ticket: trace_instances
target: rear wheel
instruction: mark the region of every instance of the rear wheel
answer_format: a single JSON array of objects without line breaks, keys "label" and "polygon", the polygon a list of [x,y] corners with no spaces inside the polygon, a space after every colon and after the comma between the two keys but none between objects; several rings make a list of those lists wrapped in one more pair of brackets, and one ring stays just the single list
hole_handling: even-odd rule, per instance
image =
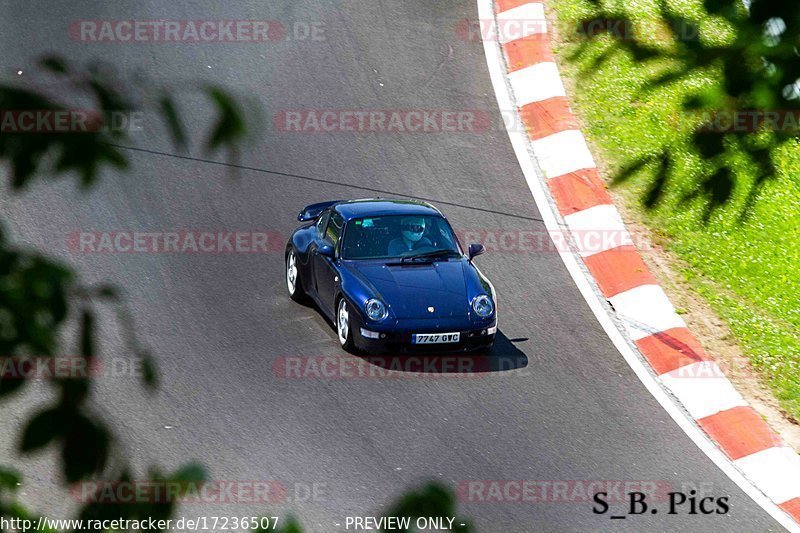
[{"label": "rear wheel", "polygon": [[297,257],[294,250],[290,249],[286,256],[285,273],[287,288],[291,299],[297,302],[302,302],[306,298],[300,277],[299,267],[297,263]]},{"label": "rear wheel", "polygon": [[340,344],[345,350],[352,351],[354,347],[353,334],[351,327],[349,308],[346,299],[343,297],[338,301],[336,318],[337,332]]}]

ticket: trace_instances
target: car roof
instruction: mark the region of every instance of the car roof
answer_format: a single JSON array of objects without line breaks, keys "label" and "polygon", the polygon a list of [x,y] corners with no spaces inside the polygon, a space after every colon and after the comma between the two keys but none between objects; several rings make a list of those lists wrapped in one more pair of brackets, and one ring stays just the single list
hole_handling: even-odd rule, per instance
[{"label": "car roof", "polygon": [[383,199],[363,199],[346,201],[337,203],[333,207],[346,221],[367,216],[398,215],[413,215],[422,216],[426,215],[443,216],[441,212],[431,205],[425,202],[413,200]]}]

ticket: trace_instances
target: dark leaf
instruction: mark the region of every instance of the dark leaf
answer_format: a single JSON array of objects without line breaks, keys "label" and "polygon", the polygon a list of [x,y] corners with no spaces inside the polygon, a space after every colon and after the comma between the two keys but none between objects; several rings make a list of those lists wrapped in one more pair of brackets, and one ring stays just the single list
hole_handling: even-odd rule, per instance
[{"label": "dark leaf", "polygon": [[19,483],[21,483],[21,478],[19,474],[15,471],[0,466],[0,488],[3,488],[11,490],[16,490]]},{"label": "dark leaf", "polygon": [[201,483],[205,481],[207,477],[207,473],[205,467],[199,463],[188,463],[170,476],[170,480],[174,482],[184,482]]},{"label": "dark leaf", "polygon": [[[25,381],[24,379],[12,377],[4,377],[0,374],[0,398],[4,397],[9,396],[20,389],[24,385]],[[0,361],[2,361],[1,357]]]},{"label": "dark leaf", "polygon": [[703,3],[706,10],[707,11],[712,14],[716,14],[720,13],[724,10],[729,10],[733,8],[733,3],[740,0],[704,0]]},{"label": "dark leaf", "polygon": [[65,428],[62,452],[62,466],[64,475],[68,483],[77,482],[101,471],[107,460],[110,443],[110,436],[104,427],[80,413],[76,413],[69,421]]},{"label": "dark leaf", "polygon": [[730,200],[734,186],[734,182],[729,168],[725,167],[716,172],[704,181],[703,186],[709,195],[711,200],[711,204],[714,208],[722,206]]},{"label": "dark leaf", "polygon": [[23,433],[22,440],[20,444],[20,451],[25,452],[29,452],[37,450],[47,445],[62,434],[63,430],[63,414],[54,408],[41,412],[34,416],[28,423]]},{"label": "dark leaf", "polygon": [[114,301],[119,301],[119,296],[115,287],[111,285],[105,285],[97,288],[96,293],[98,297]]},{"label": "dark leaf", "polygon": [[95,354],[95,343],[94,339],[95,323],[94,314],[88,309],[83,309],[82,314],[80,328],[80,341],[79,352],[80,356],[87,358],[92,358]]},{"label": "dark leaf", "polygon": [[[87,399],[90,391],[90,383],[87,375],[78,375],[60,379],[59,378],[58,383],[61,388],[62,394],[61,398],[62,406],[74,410]],[[83,361],[87,369],[92,365],[92,359],[84,358]]]},{"label": "dark leaf", "polygon": [[142,370],[143,374],[142,377],[144,385],[150,390],[157,388],[158,383],[158,379],[156,366],[152,356],[148,353],[141,353],[142,361]]},{"label": "dark leaf", "polygon": [[718,131],[703,129],[695,131],[692,137],[692,142],[702,157],[706,159],[710,159],[724,152],[724,136],[722,132]]},{"label": "dark leaf", "polygon": [[612,16],[601,16],[584,19],[577,24],[576,29],[577,34],[586,38],[593,38],[599,35],[609,35],[614,38],[623,41],[631,40],[634,34],[633,23],[630,19]]},{"label": "dark leaf", "polygon": [[588,50],[590,49],[591,43],[584,41],[578,44],[573,51],[568,54],[568,59],[573,62],[578,61],[586,55]]},{"label": "dark leaf", "polygon": [[698,95],[691,95],[685,99],[683,103],[684,108],[689,111],[702,109],[706,107],[706,101]]},{"label": "dark leaf", "polygon": [[682,201],[687,202],[695,199],[702,198],[705,203],[703,211],[701,216],[704,223],[707,223],[714,211],[729,201],[733,192],[734,182],[729,167],[722,167],[710,175],[706,176],[698,187],[684,196]]},{"label": "dark leaf", "polygon": [[104,162],[109,164],[119,170],[124,170],[128,168],[128,161],[119,148],[108,144],[103,144],[98,148],[100,162]]},{"label": "dark leaf", "polygon": [[653,79],[648,81],[648,85],[651,85],[656,88],[659,88],[667,84],[675,82],[684,79],[686,76],[686,72],[679,70],[668,70],[663,72]]},{"label": "dark leaf", "polygon": [[668,157],[664,157],[660,162],[658,170],[655,177],[652,182],[643,201],[644,205],[647,209],[651,209],[657,205],[663,194],[668,178],[670,161]]},{"label": "dark leaf", "polygon": [[797,16],[797,3],[778,0],[753,0],[749,5],[748,13],[751,19],[756,23],[761,24],[772,18],[780,18],[786,20],[790,20]]},{"label": "dark leaf", "polygon": [[663,156],[654,156],[650,156],[640,157],[633,162],[625,166],[613,176],[613,182],[615,185],[623,183],[639,172],[648,164]]},{"label": "dark leaf", "polygon": [[40,61],[40,63],[43,67],[51,72],[59,74],[64,74],[68,73],[69,69],[66,62],[62,57],[56,56],[47,56]]},{"label": "dark leaf", "polygon": [[771,180],[775,179],[775,172],[768,154],[765,159],[759,159],[755,158],[760,170],[754,182],[751,186],[749,190],[739,216],[739,221],[743,222],[749,218],[752,213],[756,201],[767,182]]},{"label": "dark leaf", "polygon": [[589,65],[581,70],[588,72],[595,71],[601,68],[606,61],[610,60],[616,50],[618,50],[618,47],[610,47],[601,53],[596,55],[591,61]]},{"label": "dark leaf", "polygon": [[688,45],[693,46],[699,44],[699,27],[695,22],[688,19],[679,14],[665,13],[663,15],[673,39]]},{"label": "dark leaf", "polygon": [[[454,496],[450,490],[438,483],[432,482],[420,488],[407,493],[400,498],[384,515],[402,517],[450,517],[455,516],[456,501]],[[454,530],[460,533],[468,533],[474,531],[471,524],[462,519],[456,519],[459,524]],[[389,531],[382,528],[383,532]]]},{"label": "dark leaf", "polygon": [[170,95],[164,95],[159,102],[160,108],[169,131],[172,136],[175,146],[182,151],[187,149],[187,139],[185,131],[174,101]]},{"label": "dark leaf", "polygon": [[221,89],[214,87],[208,88],[208,94],[217,109],[217,117],[206,142],[206,151],[211,152],[224,145],[232,146],[244,136],[246,130],[244,117],[242,113],[231,96]]},{"label": "dark leaf", "polygon": [[642,44],[632,41],[626,43],[626,48],[632,55],[635,61],[642,62],[661,56],[663,53],[660,49],[647,45]]},{"label": "dark leaf", "polygon": [[746,58],[738,56],[728,56],[724,58],[723,68],[724,82],[724,86],[727,93],[734,98],[738,98],[752,88],[754,80],[754,73],[747,68]]},{"label": "dark leaf", "polygon": [[[168,477],[166,480],[171,486],[180,488],[175,496],[181,497],[188,493],[199,491],[206,481],[207,475],[205,468],[202,464],[196,463],[189,463]],[[157,479],[161,478],[157,473],[153,473],[152,478]],[[164,503],[171,504],[176,502],[171,500]]]}]

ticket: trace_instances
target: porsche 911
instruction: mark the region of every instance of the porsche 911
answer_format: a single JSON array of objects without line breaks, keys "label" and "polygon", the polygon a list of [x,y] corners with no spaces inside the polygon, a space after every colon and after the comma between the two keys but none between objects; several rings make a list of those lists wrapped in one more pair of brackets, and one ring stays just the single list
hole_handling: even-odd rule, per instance
[{"label": "porsche 911", "polygon": [[497,330],[497,299],[493,286],[474,264],[474,258],[486,251],[481,244],[472,244],[464,251],[447,218],[435,207],[425,202],[410,200],[367,199],[323,202],[309,205],[300,211],[297,219],[304,223],[292,233],[285,250],[285,279],[289,295],[294,301],[313,300],[325,316],[334,324],[340,345],[348,351],[359,350],[371,353],[398,352],[458,352],[487,351],[492,347]]}]

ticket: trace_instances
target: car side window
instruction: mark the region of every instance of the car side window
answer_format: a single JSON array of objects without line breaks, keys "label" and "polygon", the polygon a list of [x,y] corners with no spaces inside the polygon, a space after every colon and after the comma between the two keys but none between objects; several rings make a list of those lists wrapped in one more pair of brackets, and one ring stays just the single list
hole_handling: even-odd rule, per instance
[{"label": "car side window", "polygon": [[321,237],[324,233],[324,230],[330,216],[330,211],[326,209],[319,217],[315,225],[318,233]]},{"label": "car side window", "polygon": [[325,240],[329,242],[334,248],[336,248],[343,229],[344,221],[343,217],[337,213],[335,211],[331,216],[325,232]]}]

